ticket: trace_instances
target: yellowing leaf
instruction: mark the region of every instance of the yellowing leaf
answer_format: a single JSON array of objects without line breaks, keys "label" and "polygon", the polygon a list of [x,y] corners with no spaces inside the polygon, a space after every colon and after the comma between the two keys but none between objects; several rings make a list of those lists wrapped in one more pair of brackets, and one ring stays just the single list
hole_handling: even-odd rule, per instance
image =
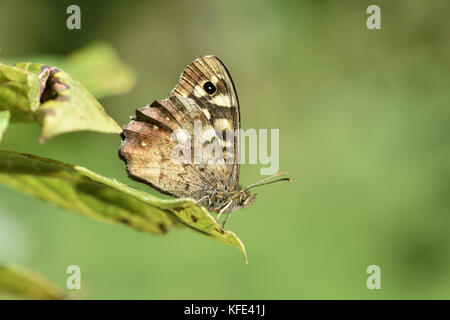
[{"label": "yellowing leaf", "polygon": [[9,123],[10,116],[10,112],[7,110],[5,111],[0,111],[0,141],[2,140],[3,134],[7,127]]},{"label": "yellowing leaf", "polygon": [[246,262],[246,254],[244,246],[240,239],[231,231],[222,231],[215,219],[209,214],[207,210],[197,204],[195,200],[189,199],[182,199],[164,200],[142,191],[133,188],[114,179],[110,179],[95,173],[85,168],[27,154],[5,151],[0,151],[0,182],[22,192],[71,211],[80,213],[95,219],[110,222],[121,223],[137,230],[161,235],[173,228],[186,227],[207,237],[235,247],[243,254]]},{"label": "yellowing leaf", "polygon": [[67,298],[67,297],[63,290],[38,274],[18,267],[6,266],[0,266],[0,298],[17,298],[28,299],[51,300],[58,300]]}]

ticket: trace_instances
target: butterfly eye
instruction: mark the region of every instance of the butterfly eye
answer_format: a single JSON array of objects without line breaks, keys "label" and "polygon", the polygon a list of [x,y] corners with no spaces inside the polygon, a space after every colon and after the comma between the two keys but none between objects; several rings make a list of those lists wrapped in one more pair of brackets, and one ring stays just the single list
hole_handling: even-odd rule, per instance
[{"label": "butterfly eye", "polygon": [[204,90],[209,94],[214,94],[216,92],[216,88],[212,82],[208,81],[203,85]]}]

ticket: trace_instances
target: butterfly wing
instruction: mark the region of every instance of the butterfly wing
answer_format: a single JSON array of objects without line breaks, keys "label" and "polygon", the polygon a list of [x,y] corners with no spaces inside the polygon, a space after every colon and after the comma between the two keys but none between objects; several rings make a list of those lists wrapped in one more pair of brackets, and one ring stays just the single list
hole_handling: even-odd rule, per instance
[{"label": "butterfly wing", "polygon": [[176,164],[171,160],[171,153],[176,144],[171,138],[172,131],[168,128],[162,125],[156,124],[152,121],[141,121],[137,115],[123,130],[122,135],[123,141],[119,155],[126,163],[129,176],[135,180],[146,183],[164,193],[175,196],[182,196],[198,198],[202,195],[204,190],[209,187],[206,181],[202,179],[195,171],[192,166]]},{"label": "butterfly wing", "polygon": [[[239,136],[233,136],[234,142],[232,150],[233,155],[232,162],[214,163],[203,162],[199,163],[175,163],[172,158],[172,152],[179,142],[173,138],[173,133],[183,129],[191,140],[194,133],[196,120],[201,123],[202,131],[207,133],[214,129],[221,133],[228,128],[236,132],[240,127],[239,107],[237,95],[231,77],[223,64],[218,58],[211,56],[205,56],[196,60],[185,69],[177,85],[170,95],[168,99],[156,101],[149,106],[137,110],[132,120],[123,130],[122,136],[123,141],[120,153],[121,158],[127,163],[127,169],[131,178],[149,184],[162,192],[175,196],[190,197],[197,199],[203,198],[210,191],[225,191],[234,190],[238,182],[239,176]],[[214,84],[216,91],[213,95],[207,93],[203,87],[208,81]],[[202,136],[202,145],[212,141],[212,135]],[[226,151],[225,141],[218,140],[221,147]],[[228,157],[230,153],[224,152],[223,157]]]},{"label": "butterfly wing", "polygon": [[[226,137],[226,130],[232,130],[234,134],[231,155],[227,153],[227,150],[223,150],[225,164],[221,165],[216,163],[216,167],[219,171],[219,179],[224,182],[228,190],[234,190],[238,184],[240,167],[239,165],[240,139],[239,135],[240,123],[240,111],[238,98],[235,87],[230,74],[223,63],[216,56],[204,56],[199,58],[189,65],[185,69],[181,76],[178,84],[172,92],[171,96],[187,98],[193,100],[198,107],[204,114],[207,119],[210,126],[221,134],[222,138]],[[210,94],[205,90],[204,86],[207,82],[211,82],[216,89],[214,93]],[[220,143],[225,149],[226,143],[223,138]],[[226,161],[226,158],[232,156],[231,161]]]}]

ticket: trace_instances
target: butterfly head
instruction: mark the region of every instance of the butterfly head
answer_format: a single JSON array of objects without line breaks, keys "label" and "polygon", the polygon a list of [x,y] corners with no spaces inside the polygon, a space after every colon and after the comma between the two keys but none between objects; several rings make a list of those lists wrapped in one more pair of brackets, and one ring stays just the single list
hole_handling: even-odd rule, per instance
[{"label": "butterfly head", "polygon": [[257,194],[251,194],[249,190],[247,189],[242,189],[238,191],[237,196],[236,209],[239,208],[244,208],[249,206],[255,201],[256,195]]}]

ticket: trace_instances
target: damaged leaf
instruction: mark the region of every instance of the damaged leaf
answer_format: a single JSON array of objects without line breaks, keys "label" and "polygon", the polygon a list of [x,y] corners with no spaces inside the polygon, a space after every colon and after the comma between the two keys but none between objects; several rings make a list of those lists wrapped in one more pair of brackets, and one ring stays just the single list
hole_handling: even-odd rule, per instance
[{"label": "damaged leaf", "polygon": [[42,131],[40,141],[44,142],[50,138],[63,133],[86,130],[107,133],[120,133],[121,129],[115,121],[107,115],[100,103],[93,97],[83,85],[67,73],[57,68],[35,63],[20,63],[13,67],[0,64],[0,110],[11,110],[11,121],[34,121],[42,125]]}]

